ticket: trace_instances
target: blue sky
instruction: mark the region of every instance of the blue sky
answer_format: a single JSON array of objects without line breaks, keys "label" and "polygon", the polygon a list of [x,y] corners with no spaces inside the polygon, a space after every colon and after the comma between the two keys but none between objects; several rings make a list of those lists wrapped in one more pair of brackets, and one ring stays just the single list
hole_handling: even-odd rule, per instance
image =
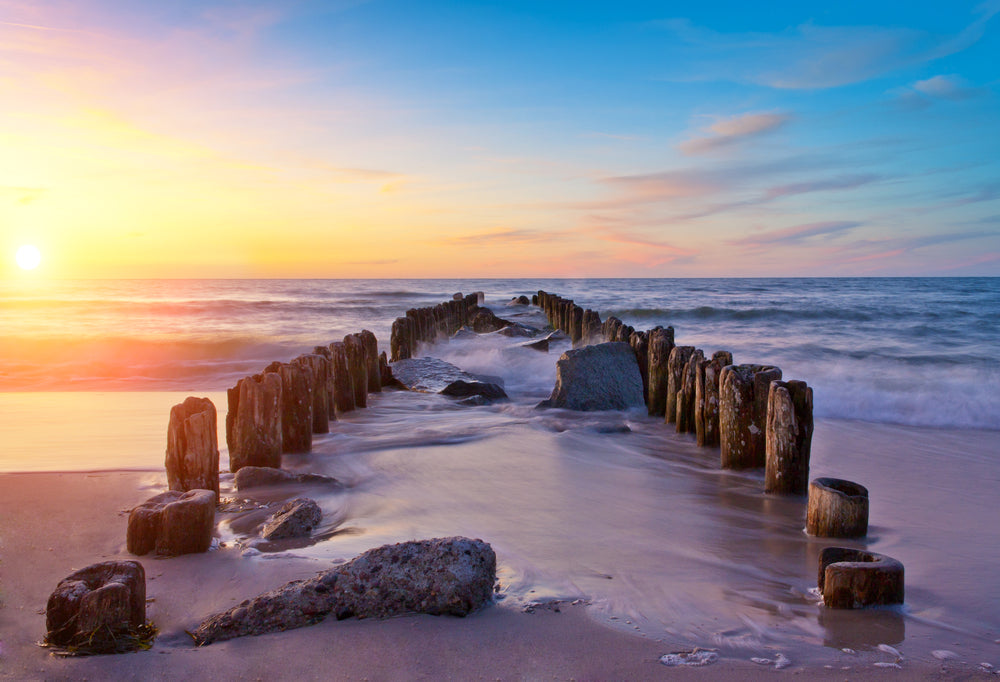
[{"label": "blue sky", "polygon": [[[152,268],[150,248],[159,255],[157,275],[459,276],[1000,275],[1000,41],[1000,1],[939,3],[769,3],[766,8],[739,3],[433,2],[216,3],[0,2],[0,86],[21,110],[6,113],[7,149],[30,162],[0,165],[0,216],[14,239],[40,241],[68,273],[125,276]],[[101,245],[89,259],[70,255],[73,237],[85,229]],[[190,257],[193,238],[207,239],[215,256]],[[132,207],[120,207],[123,185],[143,196]],[[86,174],[89,199],[70,190]]]}]

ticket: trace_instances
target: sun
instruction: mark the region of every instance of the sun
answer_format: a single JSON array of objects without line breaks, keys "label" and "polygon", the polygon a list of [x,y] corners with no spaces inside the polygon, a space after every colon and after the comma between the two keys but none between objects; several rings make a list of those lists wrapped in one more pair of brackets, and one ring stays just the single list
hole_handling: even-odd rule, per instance
[{"label": "sun", "polygon": [[25,270],[33,270],[41,263],[41,254],[37,247],[30,245],[23,245],[17,250],[15,258],[18,265]]}]

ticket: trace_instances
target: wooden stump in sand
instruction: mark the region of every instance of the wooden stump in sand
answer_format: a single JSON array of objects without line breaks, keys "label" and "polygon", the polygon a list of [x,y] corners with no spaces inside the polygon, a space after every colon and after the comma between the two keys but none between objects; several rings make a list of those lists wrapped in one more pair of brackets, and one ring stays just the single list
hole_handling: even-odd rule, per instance
[{"label": "wooden stump in sand", "polygon": [[333,397],[335,410],[338,414],[355,410],[355,405],[353,381],[350,373],[346,348],[344,342],[334,342],[329,345],[331,353],[331,370],[333,381]]},{"label": "wooden stump in sand", "polygon": [[366,330],[361,330],[360,336],[364,346],[367,360],[368,380],[367,390],[371,393],[380,393],[382,389],[381,376],[379,365],[378,348],[377,339],[373,332]]},{"label": "wooden stump in sand", "polygon": [[598,312],[589,309],[585,309],[582,324],[583,345],[592,345],[601,341],[601,327],[602,323]]},{"label": "wooden stump in sand", "polygon": [[704,359],[703,351],[695,349],[685,363],[682,371],[676,399],[676,432],[681,433],[696,433],[695,414],[696,382],[699,368]]},{"label": "wooden stump in sand", "polygon": [[806,383],[801,381],[772,381],[769,390],[765,441],[766,459],[765,492],[782,494],[805,495],[809,484],[809,463],[813,430],[813,391]]},{"label": "wooden stump in sand", "polygon": [[649,353],[648,348],[648,331],[633,331],[628,341],[636,356],[637,363],[639,368],[643,386],[643,393],[644,401],[648,401],[648,357]]},{"label": "wooden stump in sand", "polygon": [[720,441],[719,430],[719,401],[720,379],[722,368],[733,363],[732,354],[727,351],[716,351],[710,361],[702,361],[698,369],[695,391],[695,421],[696,441],[699,446],[717,447]]},{"label": "wooden stump in sand", "polygon": [[352,379],[355,407],[360,408],[367,408],[368,366],[363,342],[358,334],[352,334],[344,337],[344,344],[347,356],[349,373]]},{"label": "wooden stump in sand", "polygon": [[169,490],[186,491],[194,489],[207,489],[219,492],[219,456],[217,429],[217,413],[213,403],[207,398],[187,397],[184,402],[171,408],[168,427],[165,463]]},{"label": "wooden stump in sand", "polygon": [[862,550],[837,547],[827,547],[822,550],[819,562],[818,587],[823,596],[825,606],[829,608],[847,609],[862,608],[867,606],[901,604],[904,600],[904,568],[901,562],[888,556]]},{"label": "wooden stump in sand", "polygon": [[329,360],[321,354],[306,354],[296,357],[292,362],[296,365],[302,367],[308,374],[313,402],[312,407],[312,431],[316,434],[329,433],[329,421],[330,375]]},{"label": "wooden stump in sand", "polygon": [[409,318],[402,317],[395,319],[391,327],[390,344],[391,360],[394,362],[404,359],[408,359],[412,357]]},{"label": "wooden stump in sand", "polygon": [[573,347],[577,347],[584,345],[583,336],[583,323],[584,311],[579,305],[573,305],[570,309],[570,329],[569,333]]},{"label": "wooden stump in sand", "polygon": [[768,392],[771,380],[781,380],[781,370],[772,366],[744,364],[724,367],[720,379],[720,430],[721,464],[723,468],[739,469],[764,467],[766,459],[765,448],[765,436]]},{"label": "wooden stump in sand", "polygon": [[864,486],[847,480],[823,477],[815,479],[809,484],[808,495],[806,529],[809,534],[820,537],[861,537],[867,534],[869,510],[869,492]]},{"label": "wooden stump in sand", "polygon": [[281,413],[282,435],[282,452],[287,453],[305,453],[311,450],[313,427],[313,394],[314,386],[311,375],[311,370],[298,364],[274,362],[265,368],[265,372],[278,374],[282,382],[282,402]]},{"label": "wooden stump in sand", "polygon": [[[265,373],[246,377],[240,380],[234,389],[229,389],[229,413],[227,417],[227,438],[230,456],[230,470],[234,473],[244,466],[262,466],[280,468],[282,449],[282,426],[281,422],[282,380],[277,374]],[[233,423],[230,428],[230,416]]]},{"label": "wooden stump in sand", "polygon": [[675,423],[677,418],[677,398],[682,386],[684,374],[684,368],[691,356],[697,349],[693,346],[675,346],[671,351],[667,363],[667,384],[665,398],[665,422],[670,423]]},{"label": "wooden stump in sand", "polygon": [[670,354],[674,347],[674,336],[672,327],[657,327],[648,331],[648,378],[647,401],[649,416],[665,416],[667,388],[667,366]]}]

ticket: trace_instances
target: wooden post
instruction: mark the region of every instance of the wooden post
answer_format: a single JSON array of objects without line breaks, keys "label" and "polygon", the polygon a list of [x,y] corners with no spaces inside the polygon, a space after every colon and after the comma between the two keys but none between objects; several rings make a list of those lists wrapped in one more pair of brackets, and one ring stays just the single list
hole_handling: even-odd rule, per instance
[{"label": "wooden post", "polygon": [[599,314],[595,311],[586,308],[583,316],[582,327],[583,345],[589,345],[601,342],[601,329],[602,323]]},{"label": "wooden post", "polygon": [[[346,347],[343,342],[334,342],[329,345],[331,353],[331,370],[333,378],[333,395],[335,411],[340,414],[356,409],[353,381],[350,372]],[[400,346],[401,350],[406,346]]]},{"label": "wooden post", "polygon": [[213,403],[207,398],[188,397],[183,402],[172,407],[169,416],[165,465],[169,489],[184,492],[195,489],[206,489],[219,493],[219,463],[220,457],[217,432],[217,414]]},{"label": "wooden post", "polygon": [[684,368],[691,356],[696,350],[694,346],[675,346],[671,351],[667,363],[667,384],[665,406],[665,423],[675,423],[677,418],[677,398],[683,384]]},{"label": "wooden post", "polygon": [[819,537],[862,537],[867,534],[869,509],[869,492],[864,486],[847,480],[832,478],[818,478],[809,483],[808,496],[806,529],[809,534]]},{"label": "wooden post", "polygon": [[771,380],[781,380],[781,370],[772,366],[744,364],[724,367],[720,379],[720,427],[721,467],[738,469],[765,467],[765,437],[768,390]]},{"label": "wooden post", "polygon": [[394,362],[411,357],[410,352],[410,344],[406,336],[406,318],[396,318],[392,324],[391,330],[390,341],[391,360]]},{"label": "wooden post", "polygon": [[648,362],[647,397],[648,415],[653,416],[664,417],[666,408],[667,383],[667,367],[670,354],[674,347],[673,327],[656,327],[648,332]]},{"label": "wooden post", "polygon": [[696,441],[699,446],[717,447],[720,443],[719,430],[719,403],[720,377],[722,368],[733,363],[732,354],[726,351],[716,351],[711,361],[701,361],[696,382],[695,405],[695,415]]},{"label": "wooden post", "polygon": [[682,369],[676,400],[676,432],[681,433],[691,433],[696,432],[695,419],[695,399],[697,375],[700,365],[704,360],[704,353],[699,349],[695,349],[690,354]]},{"label": "wooden post", "polygon": [[858,549],[838,547],[825,547],[821,553],[819,563],[818,586],[827,608],[850,609],[879,605],[900,604],[904,602],[904,568],[901,562],[888,556]]},{"label": "wooden post", "polygon": [[307,371],[309,375],[310,391],[312,399],[312,433],[321,434],[329,432],[329,404],[330,390],[329,386],[330,374],[329,361],[325,356],[317,354],[307,354],[296,357],[292,362]]},{"label": "wooden post", "polygon": [[362,330],[359,335],[363,343],[367,360],[368,372],[368,381],[367,390],[371,393],[380,393],[382,389],[377,343],[377,339],[373,332],[366,330]]},{"label": "wooden post", "polygon": [[305,453],[311,450],[313,427],[313,414],[314,404],[313,393],[317,388],[314,383],[311,368],[298,364],[274,362],[265,367],[265,372],[279,375],[282,384],[281,419],[283,453]]},{"label": "wooden post", "polygon": [[230,470],[234,473],[244,466],[259,466],[280,468],[282,448],[282,425],[281,421],[282,383],[278,374],[265,373],[246,377],[238,382],[236,389],[238,396],[236,402],[238,411],[233,421],[232,440],[229,444]]},{"label": "wooden post", "polygon": [[367,402],[368,370],[363,343],[358,334],[351,334],[344,337],[344,344],[347,356],[349,373],[351,377],[354,394],[354,400],[356,408],[367,408]]},{"label": "wooden post", "polygon": [[782,494],[805,495],[809,484],[809,464],[813,426],[813,391],[803,381],[772,381],[769,390],[766,425],[766,459],[765,492]]},{"label": "wooden post", "polygon": [[579,306],[574,304],[570,308],[570,334],[572,346],[577,347],[583,345],[583,320],[584,310]]}]

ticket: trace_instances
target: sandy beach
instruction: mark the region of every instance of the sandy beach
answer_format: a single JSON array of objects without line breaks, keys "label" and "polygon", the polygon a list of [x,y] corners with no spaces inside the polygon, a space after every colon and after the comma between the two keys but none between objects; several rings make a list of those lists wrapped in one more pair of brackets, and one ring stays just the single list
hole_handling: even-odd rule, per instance
[{"label": "sandy beach", "polygon": [[[185,630],[193,629],[205,616],[293,579],[309,577],[329,565],[307,553],[290,552],[249,558],[233,545],[202,554],[165,559],[139,557],[147,572],[148,616],[161,631],[151,650],[133,654],[63,659],[36,645],[44,636],[44,603],[57,582],[71,571],[102,559],[135,559],[124,550],[127,510],[162,489],[164,478],[160,473],[100,472],[0,474],[0,557],[2,568],[0,623],[0,676],[13,679],[182,679],[200,676],[210,669],[214,679],[724,679],[755,679],[782,674],[798,674],[810,679],[968,679],[989,677],[977,658],[989,653],[991,645],[981,642],[956,660],[939,661],[930,656],[921,634],[899,646],[907,654],[900,671],[874,666],[893,659],[875,648],[851,654],[831,648],[822,660],[793,652],[790,667],[780,671],[751,662],[755,653],[732,646],[716,646],[720,662],[701,668],[666,667],[658,661],[663,654],[693,649],[688,639],[650,631],[632,634],[595,616],[590,606],[564,604],[527,613],[509,598],[466,618],[412,616],[380,621],[334,620],[292,631],[195,647]],[[846,437],[832,447],[851,447]],[[508,562],[498,549],[501,566]]]}]

